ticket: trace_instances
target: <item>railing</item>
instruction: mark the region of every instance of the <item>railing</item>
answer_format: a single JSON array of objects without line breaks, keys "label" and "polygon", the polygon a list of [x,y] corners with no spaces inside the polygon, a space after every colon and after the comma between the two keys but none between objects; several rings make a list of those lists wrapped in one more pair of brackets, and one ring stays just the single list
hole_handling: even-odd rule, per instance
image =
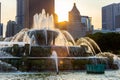
[{"label": "railing", "polygon": [[[35,59],[37,60],[38,59],[55,59],[52,57],[0,57],[0,59],[22,59],[23,58],[36,60]],[[59,59],[107,59],[107,57],[56,57]]]},{"label": "railing", "polygon": [[22,45],[29,44],[26,42],[6,42],[0,41],[0,45],[11,45],[15,44]]}]

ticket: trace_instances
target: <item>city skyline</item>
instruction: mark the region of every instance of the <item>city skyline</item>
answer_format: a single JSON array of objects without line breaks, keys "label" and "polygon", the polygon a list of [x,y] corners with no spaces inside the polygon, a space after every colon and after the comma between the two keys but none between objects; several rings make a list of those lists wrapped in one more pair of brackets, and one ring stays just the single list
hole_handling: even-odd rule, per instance
[{"label": "city skyline", "polygon": [[[118,0],[111,0],[107,1],[99,0],[95,1],[97,0],[90,1],[84,0],[71,0],[68,2],[67,0],[63,1],[65,0],[55,0],[55,13],[57,13],[59,18],[59,21],[64,21],[68,20],[68,12],[72,9],[74,1],[76,3],[77,7],[79,10],[81,15],[86,16],[92,17],[92,24],[94,25],[95,29],[102,28],[101,24],[102,25],[101,21],[102,23],[101,17],[102,19],[101,14],[101,8],[104,6],[114,3],[119,3],[120,1]],[[4,22],[4,26],[6,24],[8,20],[15,20],[16,12],[16,0],[0,0],[1,4],[2,2],[1,8],[2,6],[2,18],[1,20],[3,24]],[[61,7],[62,6],[64,7]]]}]

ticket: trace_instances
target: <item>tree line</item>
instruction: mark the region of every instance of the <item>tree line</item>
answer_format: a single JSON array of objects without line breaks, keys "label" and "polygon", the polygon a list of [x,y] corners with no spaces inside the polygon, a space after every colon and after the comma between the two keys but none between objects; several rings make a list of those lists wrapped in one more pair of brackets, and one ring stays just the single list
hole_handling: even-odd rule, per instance
[{"label": "tree line", "polygon": [[109,52],[108,51],[113,53],[116,54],[120,54],[120,33],[111,32],[107,33],[98,32],[94,34],[89,34],[85,36],[92,38],[98,45],[101,49],[101,51],[105,52]]}]

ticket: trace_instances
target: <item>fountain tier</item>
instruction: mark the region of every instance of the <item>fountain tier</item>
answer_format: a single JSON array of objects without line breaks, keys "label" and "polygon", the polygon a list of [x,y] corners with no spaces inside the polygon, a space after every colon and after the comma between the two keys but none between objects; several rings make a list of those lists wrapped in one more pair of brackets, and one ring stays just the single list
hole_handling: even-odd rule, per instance
[{"label": "fountain tier", "polygon": [[[95,54],[102,51],[100,49],[98,46],[94,41],[87,37],[79,39],[76,44],[75,42],[71,35],[66,31],[60,31],[62,30],[55,29],[54,24],[53,15],[49,16],[49,14],[46,15],[45,10],[43,10],[42,13],[38,14],[35,14],[33,22],[34,24],[32,25],[34,25],[32,29],[23,29],[12,38],[5,40],[12,43],[15,42],[23,42],[26,44],[24,45],[15,44],[5,47],[7,46],[2,45],[2,46],[0,49],[2,51],[10,54],[15,57],[22,57],[21,60],[16,59],[14,63],[10,62],[19,69],[21,70],[21,68],[25,70],[38,70],[36,71],[42,70],[46,70],[46,68],[45,66],[48,66],[47,68],[52,70],[54,66],[50,66],[48,65],[52,65],[54,63],[51,59],[50,56],[52,55],[52,51],[58,58],[56,62],[60,68],[61,69],[85,69],[85,65],[93,62],[88,60],[78,60],[78,57],[84,57],[93,56],[97,55]],[[31,57],[35,57],[35,60],[27,59]],[[43,59],[42,57],[48,57],[46,58],[48,59]],[[66,57],[62,59],[58,57]],[[37,60],[38,57],[40,57],[42,58],[40,58]],[[71,58],[71,57],[75,57],[76,58]],[[8,62],[9,64],[9,61],[5,61]],[[42,59],[44,60],[41,60]]]}]

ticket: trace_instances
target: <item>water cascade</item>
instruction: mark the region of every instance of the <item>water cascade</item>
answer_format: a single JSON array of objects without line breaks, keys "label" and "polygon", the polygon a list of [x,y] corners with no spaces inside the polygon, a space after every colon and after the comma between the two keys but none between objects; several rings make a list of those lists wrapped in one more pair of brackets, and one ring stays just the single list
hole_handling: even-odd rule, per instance
[{"label": "water cascade", "polygon": [[[88,37],[82,37],[84,38],[80,38],[77,42],[76,44],[79,45],[86,45],[88,47],[88,51],[92,53],[94,54],[92,55],[96,55],[96,53],[100,53],[101,53],[101,49],[99,47],[96,43],[96,42],[91,39]],[[96,52],[96,51],[97,51],[98,52]]]},{"label": "water cascade", "polygon": [[[110,65],[114,68],[112,69],[120,69],[120,58],[116,55],[112,53],[108,52],[101,52],[103,53],[96,54],[96,56],[101,57],[107,57],[107,61],[106,59],[101,59],[105,62],[106,62],[108,70],[110,66]],[[111,65],[112,62],[114,64]]]},{"label": "water cascade", "polygon": [[[17,68],[8,63],[4,62],[1,60],[0,61],[0,67],[1,65],[0,69],[1,67],[0,72],[9,71],[17,71]],[[3,57],[1,58],[6,57],[4,58],[11,57],[11,58],[14,57],[10,54],[6,52],[2,51],[0,51],[0,57]]]},{"label": "water cascade", "polygon": [[114,60],[114,64],[117,64],[120,70],[120,58],[118,56],[114,55],[113,60]]},{"label": "water cascade", "polygon": [[88,37],[83,37],[88,40],[92,46],[93,46],[94,50],[98,50],[99,51],[95,53],[102,53],[101,49],[100,48],[96,42],[92,39]]},{"label": "water cascade", "polygon": [[44,32],[45,38],[46,41],[45,42],[47,46],[47,40],[48,42],[47,37],[47,33],[46,28],[44,28]]},{"label": "water cascade", "polygon": [[50,30],[48,29],[53,30],[55,29],[54,26],[54,22],[53,15],[49,16],[48,12],[46,16],[46,13],[44,9],[43,8],[42,13],[38,14],[35,14],[34,17],[34,24],[33,29],[37,29],[41,30],[42,29],[47,29]]},{"label": "water cascade", "polygon": [[71,46],[76,45],[76,44],[73,38],[70,34],[71,33],[69,33],[66,31],[62,31],[62,32],[66,38],[69,43],[71,42],[72,43]]},{"label": "water cascade", "polygon": [[59,74],[58,63],[58,57],[56,51],[53,51],[51,57],[52,58],[54,59],[56,67],[56,71],[58,75]]},{"label": "water cascade", "polygon": [[96,54],[93,47],[90,43],[89,41],[84,38],[80,38],[77,42],[77,44],[81,45],[85,45],[88,46],[88,51],[94,55]]}]

